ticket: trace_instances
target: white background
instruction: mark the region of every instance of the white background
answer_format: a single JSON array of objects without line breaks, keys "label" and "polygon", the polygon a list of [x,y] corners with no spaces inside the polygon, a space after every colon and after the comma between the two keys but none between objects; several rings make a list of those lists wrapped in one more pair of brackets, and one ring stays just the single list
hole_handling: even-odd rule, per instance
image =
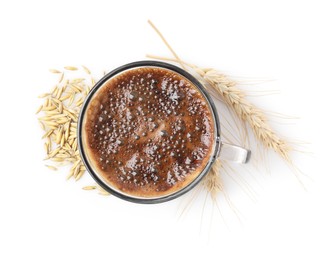
[{"label": "white background", "polygon": [[[0,234],[0,259],[217,259],[331,259],[330,166],[330,78],[331,72],[330,8],[327,1],[146,1],[57,1],[0,1],[0,57],[1,89],[0,113],[1,117]],[[111,197],[103,197],[92,191],[82,191],[82,186],[94,183],[87,174],[80,182],[65,181],[66,172],[53,172],[44,167],[41,133],[34,113],[39,105],[38,95],[49,90],[55,82],[54,76],[49,74],[48,69],[70,65],[77,66],[84,64],[99,74],[104,69],[108,71],[128,62],[144,59],[146,53],[170,56],[168,51],[146,22],[150,18],[159,28],[184,60],[208,67],[214,67],[228,74],[274,80],[252,87],[264,90],[280,90],[280,94],[266,97],[251,98],[252,102],[266,109],[300,117],[289,124],[274,125],[283,135],[312,143],[304,148],[314,154],[293,154],[294,163],[310,178],[302,177],[308,191],[303,189],[292,173],[277,156],[270,154],[269,170],[251,171],[249,175],[243,167],[240,173],[255,192],[255,199],[250,199],[241,187],[232,182],[226,182],[227,194],[240,212],[239,220],[221,195],[220,207],[223,217],[209,202],[203,209],[204,195],[200,194],[190,209],[181,214],[193,193],[177,200],[159,205],[137,205]]]}]

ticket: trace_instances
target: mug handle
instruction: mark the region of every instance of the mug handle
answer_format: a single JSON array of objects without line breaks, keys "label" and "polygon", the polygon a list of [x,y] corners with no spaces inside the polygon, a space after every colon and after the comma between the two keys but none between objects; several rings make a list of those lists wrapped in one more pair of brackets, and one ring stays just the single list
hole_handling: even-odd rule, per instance
[{"label": "mug handle", "polygon": [[222,142],[220,146],[220,151],[219,156],[220,158],[238,163],[244,164],[248,162],[250,158],[251,154],[251,151],[246,149],[239,146],[234,145],[225,143]]}]

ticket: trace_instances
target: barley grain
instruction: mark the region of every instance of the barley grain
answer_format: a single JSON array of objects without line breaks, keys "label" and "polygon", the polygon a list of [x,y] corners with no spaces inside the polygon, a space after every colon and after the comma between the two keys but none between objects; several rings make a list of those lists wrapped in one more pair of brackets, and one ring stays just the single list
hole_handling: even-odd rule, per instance
[{"label": "barley grain", "polygon": [[58,169],[56,167],[49,165],[45,165],[46,167],[54,171],[57,171]]},{"label": "barley grain", "polygon": [[57,74],[62,73],[58,70],[54,69],[49,69],[50,72],[53,73]]},{"label": "barley grain", "polygon": [[38,98],[44,98],[49,96],[51,94],[47,93],[45,93],[40,95],[39,94]]},{"label": "barley grain", "polygon": [[85,66],[82,65],[83,68],[86,73],[90,75],[91,73],[89,69]]},{"label": "barley grain", "polygon": [[62,72],[60,77],[58,83],[61,83],[63,81],[64,77],[64,73]]},{"label": "barley grain", "polygon": [[41,129],[45,131],[45,126],[43,122],[39,121],[39,126],[40,124]]},{"label": "barley grain", "polygon": [[36,114],[37,114],[42,110],[43,106],[44,105],[39,105],[41,106],[37,109]]},{"label": "barley grain", "polygon": [[81,189],[86,190],[94,190],[98,188],[95,186],[86,186]]},{"label": "barley grain", "polygon": [[73,66],[68,66],[64,67],[64,69],[72,71],[74,71],[78,70],[78,68]]}]

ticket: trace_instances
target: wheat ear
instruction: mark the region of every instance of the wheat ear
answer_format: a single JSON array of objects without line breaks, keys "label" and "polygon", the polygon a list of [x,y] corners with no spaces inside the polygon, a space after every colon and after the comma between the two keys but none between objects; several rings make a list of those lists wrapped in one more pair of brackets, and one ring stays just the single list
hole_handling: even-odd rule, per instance
[{"label": "wheat ear", "polygon": [[213,69],[194,69],[222,98],[235,112],[238,117],[243,121],[248,123],[252,129],[257,139],[261,141],[264,146],[272,149],[282,157],[285,161],[290,162],[291,160],[289,154],[291,149],[288,143],[277,135],[275,131],[271,128],[263,111],[251,103],[246,99],[246,95],[243,91],[236,87],[236,82],[231,80],[226,76]]},{"label": "wheat ear", "polygon": [[[243,122],[247,122],[252,129],[255,136],[265,147],[273,149],[278,154],[287,162],[291,164],[290,151],[292,150],[290,145],[273,130],[270,125],[264,112],[246,99],[246,93],[237,87],[237,83],[225,75],[213,69],[204,69],[182,61],[187,66],[194,70],[204,81],[205,85],[218,94],[218,95],[235,113]],[[177,60],[151,55],[147,55],[147,57],[163,60],[177,62]]]}]

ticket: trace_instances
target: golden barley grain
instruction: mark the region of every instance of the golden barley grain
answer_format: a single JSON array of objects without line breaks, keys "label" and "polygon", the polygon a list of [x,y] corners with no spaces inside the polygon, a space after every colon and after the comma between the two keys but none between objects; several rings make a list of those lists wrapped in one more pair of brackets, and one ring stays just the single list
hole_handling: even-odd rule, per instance
[{"label": "golden barley grain", "polygon": [[82,78],[77,78],[72,80],[71,79],[71,83],[80,83],[84,81],[86,79]]},{"label": "golden barley grain", "polygon": [[77,181],[84,175],[85,171],[86,170],[80,170],[79,172],[75,177],[75,181]]},{"label": "golden barley grain", "polygon": [[55,96],[57,91],[58,86],[56,85],[55,85],[50,92],[52,96]]},{"label": "golden barley grain", "polygon": [[55,157],[49,159],[52,161],[55,162],[64,162],[65,160],[65,158]]},{"label": "golden barley grain", "polygon": [[73,175],[73,170],[72,168],[69,172],[69,173],[66,178],[68,181]]},{"label": "golden barley grain", "polygon": [[69,113],[66,114],[75,122],[77,122],[78,117],[77,116],[77,115]]},{"label": "golden barley grain", "polygon": [[53,129],[54,131],[53,132],[50,136],[51,140],[55,142],[56,136],[56,134],[55,130],[59,128],[58,127],[54,127]]},{"label": "golden barley grain", "polygon": [[62,133],[61,143],[60,141],[60,146],[63,147],[64,146],[65,138],[65,137]]},{"label": "golden barley grain", "polygon": [[61,83],[63,81],[64,77],[64,73],[62,72],[60,77],[58,83]]},{"label": "golden barley grain", "polygon": [[81,163],[79,160],[79,163],[75,166],[77,167],[74,167],[73,176],[75,179],[76,177],[80,171],[80,167]]},{"label": "golden barley grain", "polygon": [[55,107],[57,106],[52,105],[50,106],[43,107],[42,111],[51,111],[57,108]]},{"label": "golden barley grain", "polygon": [[[79,152],[77,149],[77,139],[74,139],[74,141],[72,145],[72,148],[74,151]],[[76,154],[78,155],[79,153]]]},{"label": "golden barley grain", "polygon": [[52,120],[52,116],[42,116],[44,117],[40,117],[38,118],[39,122]]},{"label": "golden barley grain", "polygon": [[44,122],[43,124],[40,120],[39,123],[39,124],[42,130],[45,130],[45,127]]},{"label": "golden barley grain", "polygon": [[52,151],[51,152],[50,154],[49,152],[49,158],[52,158],[53,157],[60,151],[61,147],[58,147]]},{"label": "golden barley grain", "polygon": [[59,113],[55,113],[57,114],[52,114],[52,115],[41,118],[44,120],[56,120],[60,119],[64,117],[64,115]]},{"label": "golden barley grain", "polygon": [[64,136],[65,134],[65,140],[68,140],[69,135],[70,123],[69,121],[65,126],[66,127],[65,132]]},{"label": "golden barley grain", "polygon": [[68,139],[68,143],[72,148],[72,145],[74,141],[74,140],[72,137],[70,140],[70,135]]},{"label": "golden barley grain", "polygon": [[62,137],[63,131],[62,130],[62,126],[59,126],[56,136],[55,143],[58,144],[60,143]]},{"label": "golden barley grain", "polygon": [[[54,106],[60,106],[58,105],[62,102],[56,97],[53,97],[52,96],[51,101]],[[59,89],[58,89],[59,91],[61,90]]]},{"label": "golden barley grain", "polygon": [[83,68],[86,73],[90,75],[91,73],[89,69],[85,66],[82,65]]},{"label": "golden barley grain", "polygon": [[86,186],[81,189],[86,190],[94,190],[98,188],[95,186]]},{"label": "golden barley grain", "polygon": [[77,160],[73,165],[72,167],[75,168],[81,163],[81,159],[80,158],[78,159]]},{"label": "golden barley grain", "polygon": [[58,111],[54,110],[50,111],[42,111],[45,112],[45,115],[50,116],[58,114]]},{"label": "golden barley grain", "polygon": [[65,118],[58,119],[57,122],[58,124],[62,125],[68,122],[69,119],[65,117]]},{"label": "golden barley grain", "polygon": [[52,145],[51,138],[49,137],[50,136],[46,137],[46,141],[45,141],[47,144],[50,150]]},{"label": "golden barley grain", "polygon": [[78,93],[82,92],[82,89],[78,86],[75,84],[70,84],[70,88],[75,92],[73,93]]},{"label": "golden barley grain", "polygon": [[58,169],[56,167],[49,165],[45,165],[46,167],[54,171],[57,171]]},{"label": "golden barley grain", "polygon": [[58,70],[54,69],[49,69],[50,72],[53,73],[57,74],[62,73]]},{"label": "golden barley grain", "polygon": [[[44,100],[43,107],[47,107],[49,104],[49,98],[48,97]],[[43,110],[42,109],[42,111],[43,111]]]},{"label": "golden barley grain", "polygon": [[36,114],[37,114],[42,110],[43,106],[44,105],[39,105],[41,106],[37,109]]},{"label": "golden barley grain", "polygon": [[46,154],[49,154],[49,149],[48,144],[46,141],[44,144],[44,149]]},{"label": "golden barley grain", "polygon": [[46,93],[39,95],[38,98],[44,98],[50,95],[49,93]]},{"label": "golden barley grain", "polygon": [[66,142],[64,147],[62,148],[69,150],[71,150],[72,149],[68,142],[68,140],[67,138],[67,142]]},{"label": "golden barley grain", "polygon": [[74,71],[78,70],[78,68],[73,66],[65,66],[64,69],[72,71]]},{"label": "golden barley grain", "polygon": [[71,95],[69,100],[68,105],[71,106],[73,102],[75,97],[75,93]]},{"label": "golden barley grain", "polygon": [[43,139],[50,136],[53,132],[55,130],[52,129],[48,131],[42,136],[42,140]]},{"label": "golden barley grain", "polygon": [[61,113],[62,115],[63,109],[63,103],[60,103],[58,109],[60,114]]},{"label": "golden barley grain", "polygon": [[79,107],[80,106],[83,104],[84,100],[84,98],[80,98],[76,103],[75,105]]},{"label": "golden barley grain", "polygon": [[68,158],[68,156],[71,156],[66,153],[59,153],[54,157],[57,158]]},{"label": "golden barley grain", "polygon": [[64,101],[70,98],[71,96],[69,93],[68,95],[62,96],[59,100],[63,102]]},{"label": "golden barley grain", "polygon": [[65,88],[62,87],[58,88],[58,91],[55,97],[57,99],[59,99],[61,96],[63,92],[64,89]]},{"label": "golden barley grain", "polygon": [[48,126],[51,126],[58,127],[58,123],[53,121],[44,121],[44,124]]}]

